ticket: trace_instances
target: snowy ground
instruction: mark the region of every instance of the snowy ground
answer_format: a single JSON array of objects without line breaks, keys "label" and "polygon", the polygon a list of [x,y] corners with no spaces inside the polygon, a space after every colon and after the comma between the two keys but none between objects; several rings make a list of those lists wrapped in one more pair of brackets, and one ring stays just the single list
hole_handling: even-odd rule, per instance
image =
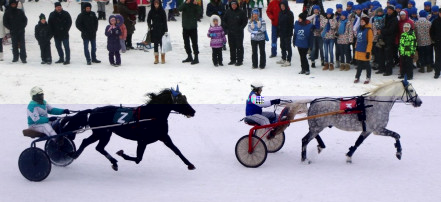
[{"label": "snowy ground", "polygon": [[[402,137],[403,157],[401,161],[396,159],[393,138],[370,136],[354,155],[352,166],[346,164],[344,155],[359,135],[328,128],[321,134],[328,148],[318,156],[313,141],[308,151],[313,163],[307,166],[300,163],[300,140],[307,132],[307,122],[293,124],[286,130],[287,140],[283,149],[275,154],[269,154],[265,163],[257,169],[244,168],[235,158],[234,149],[237,140],[248,132],[249,126],[237,121],[243,117],[244,103],[249,91],[249,83],[254,80],[260,80],[265,84],[264,95],[300,99],[307,97],[346,96],[360,95],[375,86],[352,83],[355,73],[353,69],[347,72],[323,72],[321,68],[313,69],[311,76],[297,75],[300,70],[298,51],[293,49],[293,67],[282,68],[275,64],[276,59],[267,59],[267,70],[252,70],[249,36],[245,38],[245,64],[240,67],[227,66],[216,68],[212,66],[209,40],[206,36],[209,24],[207,16],[199,24],[200,64],[194,66],[180,63],[185,58],[180,21],[168,23],[174,50],[167,55],[167,65],[153,65],[153,52],[129,51],[122,56],[123,66],[116,68],[109,65],[105,45],[104,28],[108,23],[101,20],[97,38],[98,57],[103,63],[86,67],[80,33],[72,26],[70,40],[72,56],[71,65],[40,65],[39,48],[33,36],[34,27],[42,11],[48,16],[54,6],[48,1],[24,3],[29,21],[26,34],[28,54],[28,64],[10,64],[11,56],[10,46],[5,47],[5,61],[0,62],[0,121],[0,132],[4,138],[0,143],[2,154],[0,193],[2,201],[193,201],[438,201],[441,196],[439,189],[441,177],[437,148],[441,138],[437,137],[440,109],[437,104],[441,101],[441,84],[430,74],[415,73],[412,83],[424,102],[420,109],[398,103],[393,109],[388,128],[399,133]],[[118,158],[120,170],[116,172],[111,169],[108,161],[91,146],[72,164],[65,168],[53,167],[50,175],[44,182],[32,183],[22,177],[17,166],[18,155],[30,145],[31,139],[21,136],[21,130],[26,127],[26,105],[29,101],[29,89],[36,85],[43,86],[48,101],[56,106],[79,110],[109,104],[139,105],[143,103],[145,93],[157,91],[180,84],[181,89],[197,112],[195,118],[189,119],[179,115],[172,115],[169,120],[171,137],[187,158],[198,168],[194,171],[188,171],[183,162],[161,143],[149,145],[142,162],[138,165]],[[106,149],[112,154],[121,149],[134,156],[136,144],[114,135]],[[133,39],[135,43],[141,40],[146,32],[146,23],[139,23]],[[71,13],[74,21],[80,9],[76,3],[63,3],[64,8]],[[397,77],[384,77],[373,74],[373,83],[380,83]],[[87,132],[78,136],[76,142],[77,146],[91,133]],[[297,18],[301,6],[289,2]],[[224,65],[229,61],[229,51],[224,52]],[[51,53],[54,60],[58,59],[54,45]],[[325,8],[333,6],[336,2],[325,2]],[[417,3],[417,7],[421,8],[423,1]],[[270,46],[267,42],[267,55],[270,51]]]}]

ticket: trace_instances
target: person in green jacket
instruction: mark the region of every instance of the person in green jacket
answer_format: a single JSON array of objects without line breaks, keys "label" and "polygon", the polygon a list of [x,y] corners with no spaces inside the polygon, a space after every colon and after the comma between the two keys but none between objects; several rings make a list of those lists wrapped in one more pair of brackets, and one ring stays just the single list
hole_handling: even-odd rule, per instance
[{"label": "person in green jacket", "polygon": [[[183,36],[185,49],[188,56],[186,59],[181,62],[185,63],[190,61],[192,65],[199,63],[198,58],[199,51],[198,48],[197,24],[197,22],[202,11],[196,0],[187,0],[179,6],[179,9],[182,13],[182,18]],[[192,56],[192,51],[190,45],[190,39],[191,39],[194,55],[194,59]]]},{"label": "person in green jacket", "polygon": [[28,117],[27,117],[29,128],[35,131],[46,134],[48,136],[53,136],[57,135],[57,134],[52,127],[52,123],[58,118],[56,117],[48,117],[48,114],[59,115],[63,114],[68,114],[71,112],[67,109],[54,108],[50,105],[44,100],[44,93],[41,87],[36,86],[31,89],[30,94],[33,100],[29,104],[27,108],[27,113]]},{"label": "person in green jacket", "polygon": [[404,23],[403,28],[404,32],[402,34],[400,38],[399,47],[399,51],[401,58],[401,62],[403,65],[401,75],[406,76],[408,80],[412,80],[413,78],[413,59],[416,51],[417,43],[415,34],[413,30],[411,30],[411,25],[408,23]]}]

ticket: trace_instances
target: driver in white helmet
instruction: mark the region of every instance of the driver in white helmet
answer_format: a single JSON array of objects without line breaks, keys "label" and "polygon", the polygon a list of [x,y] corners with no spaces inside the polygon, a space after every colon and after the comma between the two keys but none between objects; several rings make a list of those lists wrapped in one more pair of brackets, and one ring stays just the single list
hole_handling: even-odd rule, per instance
[{"label": "driver in white helmet", "polygon": [[263,108],[269,107],[276,104],[280,104],[280,99],[275,99],[270,101],[266,101],[260,97],[262,92],[263,84],[260,82],[253,82],[251,85],[252,90],[249,95],[246,104],[246,115],[247,120],[251,120],[260,125],[267,125],[276,120],[277,116],[277,114],[273,112],[263,112],[262,109]]},{"label": "driver in white helmet", "polygon": [[28,120],[29,129],[43,133],[49,136],[53,136],[58,134],[54,130],[51,125],[58,117],[48,117],[48,114],[59,115],[63,114],[68,114],[71,112],[67,109],[52,108],[44,99],[44,93],[41,87],[36,86],[31,89],[30,94],[33,100],[29,104],[27,108]]}]

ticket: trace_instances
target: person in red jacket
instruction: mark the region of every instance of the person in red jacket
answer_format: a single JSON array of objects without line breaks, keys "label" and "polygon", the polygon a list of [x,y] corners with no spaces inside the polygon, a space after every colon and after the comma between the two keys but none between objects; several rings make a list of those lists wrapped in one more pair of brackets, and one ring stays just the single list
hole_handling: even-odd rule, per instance
[{"label": "person in red jacket", "polygon": [[277,41],[278,35],[277,30],[279,14],[281,10],[280,7],[281,0],[271,0],[271,1],[268,6],[267,11],[266,10],[267,15],[271,21],[272,26],[271,27],[271,53],[270,58],[276,57],[277,55]]}]

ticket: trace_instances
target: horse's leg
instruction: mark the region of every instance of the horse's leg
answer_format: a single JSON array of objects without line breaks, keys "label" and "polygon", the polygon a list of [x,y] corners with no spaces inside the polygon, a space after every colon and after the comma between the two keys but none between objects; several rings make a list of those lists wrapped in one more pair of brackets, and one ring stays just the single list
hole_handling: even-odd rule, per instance
[{"label": "horse's leg", "polygon": [[87,146],[99,140],[99,136],[98,133],[93,132],[91,136],[87,138],[83,139],[83,140],[80,146],[76,152],[70,154],[71,157],[75,159],[78,158]]},{"label": "horse's leg", "polygon": [[362,132],[359,137],[356,141],[354,146],[352,146],[349,148],[349,152],[346,154],[347,158],[347,163],[352,163],[352,156],[355,151],[362,143],[371,133],[372,132]]},{"label": "horse's leg", "polygon": [[383,129],[379,131],[377,135],[385,136],[389,136],[395,139],[396,141],[396,143],[394,144],[397,150],[396,157],[401,161],[402,151],[400,140],[400,135],[397,133],[393,131],[389,130],[385,128],[383,128]]},{"label": "horse's leg", "polygon": [[313,134],[310,130],[302,139],[302,144],[301,161],[304,162],[305,162],[309,164],[310,162],[309,160],[307,161],[306,162],[307,158],[307,146],[311,140],[315,138],[318,134]]},{"label": "horse's leg", "polygon": [[322,150],[326,148],[326,147],[323,141],[319,135],[318,135],[314,138],[316,139],[318,143],[317,148],[318,149],[318,153],[321,153]]},{"label": "horse's leg", "polygon": [[138,163],[142,160],[145,149],[146,149],[147,143],[142,142],[138,141],[137,152],[137,157],[132,157],[125,154],[123,150],[118,151],[116,154],[120,156],[126,160],[133,161],[135,161],[136,164],[140,164]]},{"label": "horse's leg", "polygon": [[113,168],[116,172],[118,169],[117,160],[115,159],[104,149],[106,145],[107,145],[110,140],[110,138],[112,134],[111,132],[107,132],[102,134],[101,133],[100,138],[98,144],[96,147],[96,150],[106,157],[112,164],[112,170]]},{"label": "horse's leg", "polygon": [[160,139],[165,145],[171,149],[174,153],[180,157],[183,162],[187,165],[189,170],[194,170],[195,168],[195,166],[187,160],[183,154],[180,151],[173,143],[169,135],[164,135],[166,136],[161,139]]}]

